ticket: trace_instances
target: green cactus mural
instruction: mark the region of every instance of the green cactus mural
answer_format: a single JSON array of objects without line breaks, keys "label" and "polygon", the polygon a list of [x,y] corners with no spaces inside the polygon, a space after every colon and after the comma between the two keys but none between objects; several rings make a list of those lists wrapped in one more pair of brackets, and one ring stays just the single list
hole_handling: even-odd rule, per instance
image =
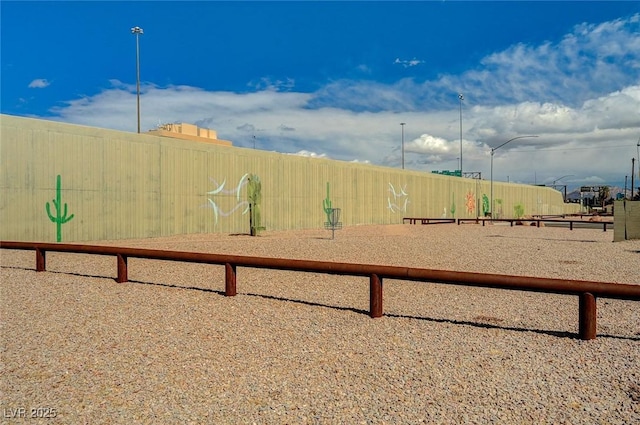
[{"label": "green cactus mural", "polygon": [[521,205],[523,204],[518,204],[514,206],[514,212],[515,218],[522,218],[524,215],[524,207]]},{"label": "green cactus mural", "polygon": [[489,199],[486,194],[483,194],[482,199],[482,208],[483,214],[485,217],[488,216],[491,211],[490,210],[490,203]]},{"label": "green cactus mural", "polygon": [[330,216],[332,208],[332,201],[330,200],[329,189],[329,182],[327,182],[326,185],[326,197],[323,201],[323,209],[325,213],[327,216],[327,222],[331,222]]},{"label": "green cactus mural", "polygon": [[250,232],[251,236],[257,236],[259,231],[267,229],[261,225],[261,214],[260,210],[261,196],[261,185],[260,178],[256,175],[249,175],[248,182],[249,180],[247,191],[250,208]]},{"label": "green cactus mural", "polygon": [[453,194],[452,197],[452,202],[451,206],[450,211],[452,217],[455,217],[456,208],[455,201],[455,194]]},{"label": "green cactus mural", "polygon": [[52,222],[56,223],[57,231],[57,242],[62,242],[62,224],[66,223],[74,217],[74,213],[67,217],[67,205],[65,202],[62,213],[61,208],[61,176],[57,174],[56,185],[56,199],[52,199],[56,212],[55,216],[51,214],[51,210],[49,202],[46,203],[46,211],[49,217]]},{"label": "green cactus mural", "polygon": [[496,206],[496,211],[494,216],[497,218],[502,218],[503,208],[502,209],[503,201],[502,199],[495,199],[494,202]]}]

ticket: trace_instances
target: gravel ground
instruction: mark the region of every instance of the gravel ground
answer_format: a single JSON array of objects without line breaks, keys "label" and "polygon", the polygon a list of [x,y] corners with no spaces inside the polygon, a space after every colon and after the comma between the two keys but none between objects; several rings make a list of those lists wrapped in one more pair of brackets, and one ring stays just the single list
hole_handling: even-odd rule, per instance
[{"label": "gravel ground", "polygon": [[[238,268],[238,296],[225,298],[223,266],[129,259],[129,283],[117,284],[115,258],[70,254],[47,254],[47,273],[36,273],[34,252],[1,250],[1,393],[2,423],[121,424],[416,424],[625,424],[640,423],[640,306],[638,302],[598,299],[598,339],[590,341],[577,340],[578,297],[385,280],[384,318],[368,318],[369,291],[367,278]],[[259,238],[242,235],[197,235],[156,239],[99,242],[122,246],[393,265],[640,284],[640,241],[612,242],[613,231],[579,229],[439,224],[429,225],[354,226],[336,232],[334,241],[329,231],[264,232]],[[56,418],[31,419],[31,415]]]}]

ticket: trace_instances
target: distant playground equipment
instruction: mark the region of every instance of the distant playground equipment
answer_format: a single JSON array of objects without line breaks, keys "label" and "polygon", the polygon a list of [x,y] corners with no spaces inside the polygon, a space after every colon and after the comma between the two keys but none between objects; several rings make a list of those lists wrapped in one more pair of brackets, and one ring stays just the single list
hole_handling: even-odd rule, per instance
[{"label": "distant playground equipment", "polygon": [[338,208],[332,208],[332,202],[330,198],[330,186],[328,181],[326,184],[326,197],[323,201],[323,210],[327,217],[327,220],[324,224],[325,229],[332,231],[332,240],[335,236],[335,230],[342,229],[342,222],[340,222],[340,218],[341,210]]},{"label": "distant playground equipment", "polygon": [[329,208],[327,212],[327,217],[329,221],[325,222],[324,225],[325,229],[332,231],[332,240],[335,236],[335,230],[339,230],[342,229],[342,222],[340,222],[340,218],[341,210],[340,208]]}]

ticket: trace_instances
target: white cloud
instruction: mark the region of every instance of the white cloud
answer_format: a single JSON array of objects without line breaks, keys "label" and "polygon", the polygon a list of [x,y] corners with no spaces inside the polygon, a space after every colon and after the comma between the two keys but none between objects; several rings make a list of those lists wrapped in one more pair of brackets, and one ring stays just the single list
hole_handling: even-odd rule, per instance
[{"label": "white cloud", "polygon": [[481,63],[482,68],[468,72],[462,76],[463,90],[473,90],[473,86],[482,83],[484,96],[490,90],[495,92],[494,98],[511,98],[518,101],[531,100],[552,99],[565,103],[575,104],[604,93],[611,92],[627,85],[637,84],[640,74],[637,65],[640,58],[640,23],[636,14],[634,17],[597,24],[582,24],[575,27],[574,31],[556,43],[548,42],[538,46],[527,45],[519,43],[503,51],[492,54],[484,58]]},{"label": "white cloud", "polygon": [[413,59],[407,60],[401,60],[400,58],[396,58],[393,63],[396,64],[402,65],[404,68],[413,67],[421,64],[425,62],[423,60],[419,60],[414,57]]},{"label": "white cloud", "polygon": [[372,73],[372,69],[367,65],[365,64],[361,64],[356,67],[356,69],[359,71],[366,74],[370,74]]},{"label": "white cloud", "polygon": [[424,134],[405,145],[405,150],[408,151],[418,153],[440,153],[445,154],[451,151],[448,141],[442,138],[433,136],[428,134]]},{"label": "white cloud", "polygon": [[249,83],[248,86],[257,90],[265,90],[286,91],[292,89],[295,85],[295,80],[292,78],[288,78],[284,80],[273,80],[267,77],[263,77],[258,81]]},{"label": "white cloud", "polygon": [[31,88],[45,88],[49,86],[50,82],[46,79],[35,79],[29,83],[28,87]]},{"label": "white cloud", "polygon": [[306,150],[301,150],[301,151],[294,153],[289,154],[291,155],[302,156],[307,157],[316,158],[331,159],[325,154],[319,154],[315,152],[311,152]]}]

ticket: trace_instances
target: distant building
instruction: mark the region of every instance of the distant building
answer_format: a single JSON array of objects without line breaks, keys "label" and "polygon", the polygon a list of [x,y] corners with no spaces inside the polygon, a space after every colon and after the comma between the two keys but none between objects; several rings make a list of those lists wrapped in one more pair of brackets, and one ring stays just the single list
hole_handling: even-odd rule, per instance
[{"label": "distant building", "polygon": [[161,125],[155,130],[150,130],[148,133],[152,135],[186,140],[202,142],[226,146],[232,146],[232,142],[230,141],[218,139],[216,130],[201,128],[195,125],[186,123],[171,123]]}]

